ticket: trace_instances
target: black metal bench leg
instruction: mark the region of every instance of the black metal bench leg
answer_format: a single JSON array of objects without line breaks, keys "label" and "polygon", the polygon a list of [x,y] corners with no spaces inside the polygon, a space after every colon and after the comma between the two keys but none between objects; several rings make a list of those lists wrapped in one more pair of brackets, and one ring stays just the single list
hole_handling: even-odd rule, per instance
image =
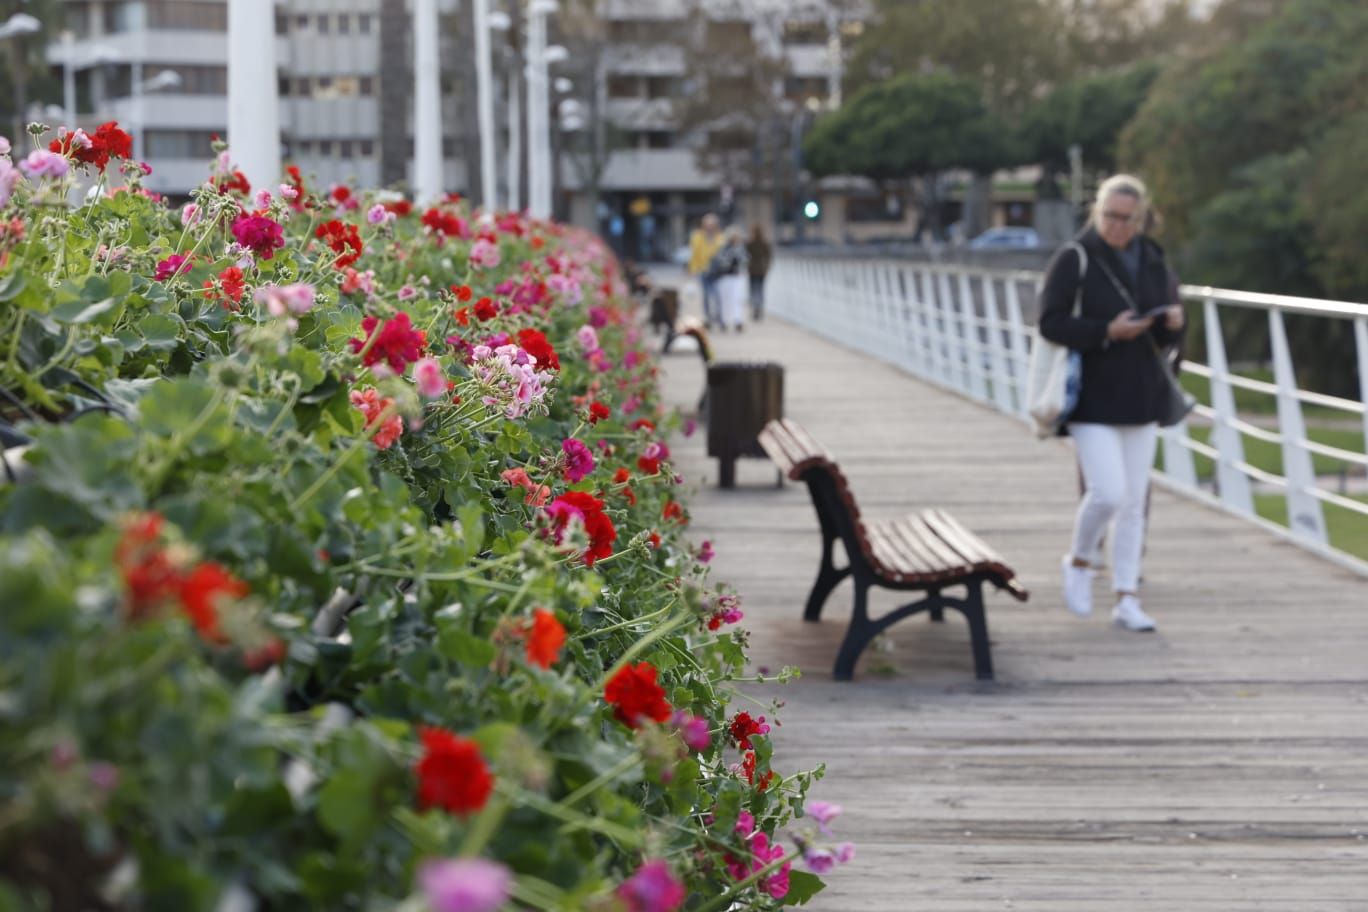
[{"label": "black metal bench leg", "polygon": [[967,597],[962,610],[969,625],[975,666],[976,678],[980,680],[994,680],[994,674],[991,653],[991,649],[982,592],[982,581],[978,580],[967,584]]},{"label": "black metal bench leg", "polygon": [[850,567],[838,571],[834,566],[833,555],[834,537],[824,535],[822,557],[818,575],[807,601],[803,619],[808,622],[819,622],[824,603],[835,588],[850,572]]},{"label": "black metal bench leg", "polygon": [[929,610],[929,617],[930,621],[938,623],[944,623],[944,609],[940,607],[936,607]]},{"label": "black metal bench leg", "polygon": [[851,620],[837,657],[833,673],[835,680],[848,681],[852,679],[855,665],[860,655],[869,642],[878,632],[878,628],[870,622],[867,611],[867,602],[868,582],[856,577],[855,584],[855,593]]}]

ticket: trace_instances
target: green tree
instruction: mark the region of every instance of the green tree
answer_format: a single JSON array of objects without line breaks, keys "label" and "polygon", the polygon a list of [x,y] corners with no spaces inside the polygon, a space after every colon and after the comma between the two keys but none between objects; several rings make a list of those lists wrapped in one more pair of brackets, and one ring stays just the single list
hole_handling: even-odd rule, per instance
[{"label": "green tree", "polygon": [[986,104],[976,82],[943,72],[925,75],[909,74],[864,87],[840,109],[819,119],[803,145],[807,165],[816,175],[849,174],[864,176],[882,182],[911,183],[924,224],[938,231],[938,175],[949,169],[960,168],[987,175],[1020,159],[1006,125]]},{"label": "green tree", "polygon": [[1135,65],[1082,76],[1061,84],[1027,110],[1019,128],[1024,153],[1051,172],[1066,171],[1069,166],[1069,147],[1075,144],[1080,146],[1083,159],[1092,170],[1110,172],[1116,169],[1116,148],[1120,134],[1143,103],[1160,70],[1159,62],[1150,60]]}]

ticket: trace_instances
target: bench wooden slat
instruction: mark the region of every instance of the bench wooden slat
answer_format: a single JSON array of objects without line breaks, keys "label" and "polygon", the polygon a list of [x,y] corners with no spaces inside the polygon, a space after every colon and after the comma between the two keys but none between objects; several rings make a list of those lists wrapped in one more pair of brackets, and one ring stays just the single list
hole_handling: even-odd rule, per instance
[{"label": "bench wooden slat", "polygon": [[874,553],[891,573],[901,579],[922,575],[930,569],[918,555],[908,549],[904,541],[897,535],[896,530],[886,525],[877,525],[870,532],[870,539]]},{"label": "bench wooden slat", "polygon": [[932,581],[938,579],[945,568],[943,564],[936,555],[926,549],[923,544],[904,527],[904,520],[890,523],[891,532],[903,543],[904,550],[915,557],[915,566],[917,573]]}]

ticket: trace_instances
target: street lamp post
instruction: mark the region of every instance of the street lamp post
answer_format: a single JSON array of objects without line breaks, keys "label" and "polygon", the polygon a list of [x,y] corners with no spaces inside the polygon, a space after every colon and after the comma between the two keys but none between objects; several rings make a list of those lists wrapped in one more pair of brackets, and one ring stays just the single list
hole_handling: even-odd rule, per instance
[{"label": "street lamp post", "polygon": [[551,214],[549,100],[547,30],[547,17],[559,9],[558,0],[531,0],[528,9],[528,56],[527,67],[528,101],[529,185],[529,212],[535,218],[549,218]]},{"label": "street lamp post", "polygon": [[[24,110],[27,105],[27,65],[16,60],[13,96],[15,124],[14,136],[17,145],[24,132]],[[0,27],[0,40],[15,39],[42,31],[42,23],[32,15],[20,12],[9,17]],[[16,46],[11,52],[17,56],[24,52]]]},{"label": "street lamp post", "polygon": [[477,86],[477,108],[481,163],[481,203],[487,213],[492,213],[497,207],[496,191],[497,179],[496,163],[491,46],[489,31],[491,27],[490,19],[489,0],[473,0]]},{"label": "street lamp post", "polygon": [[[281,174],[279,108],[277,78],[274,0],[233,0],[228,5],[228,137],[236,163],[254,186],[269,186],[279,180]],[[141,72],[135,72],[135,86],[140,80]]]},{"label": "street lamp post", "polygon": [[445,184],[442,115],[440,92],[439,21],[436,0],[414,0],[413,21],[415,44],[415,105],[413,126],[415,143],[414,164],[414,186],[417,202],[425,204],[435,203],[443,197]]}]

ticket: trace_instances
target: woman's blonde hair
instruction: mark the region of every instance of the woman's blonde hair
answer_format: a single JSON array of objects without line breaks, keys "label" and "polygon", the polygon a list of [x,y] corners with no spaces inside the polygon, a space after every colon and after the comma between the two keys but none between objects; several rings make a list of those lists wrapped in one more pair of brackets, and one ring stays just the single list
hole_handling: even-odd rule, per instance
[{"label": "woman's blonde hair", "polygon": [[1138,201],[1133,218],[1138,230],[1143,230],[1149,223],[1150,198],[1146,185],[1137,177],[1127,174],[1117,174],[1107,179],[1099,186],[1092,209],[1090,223],[1094,228],[1100,225],[1106,201],[1111,195],[1120,194],[1130,196]]}]

